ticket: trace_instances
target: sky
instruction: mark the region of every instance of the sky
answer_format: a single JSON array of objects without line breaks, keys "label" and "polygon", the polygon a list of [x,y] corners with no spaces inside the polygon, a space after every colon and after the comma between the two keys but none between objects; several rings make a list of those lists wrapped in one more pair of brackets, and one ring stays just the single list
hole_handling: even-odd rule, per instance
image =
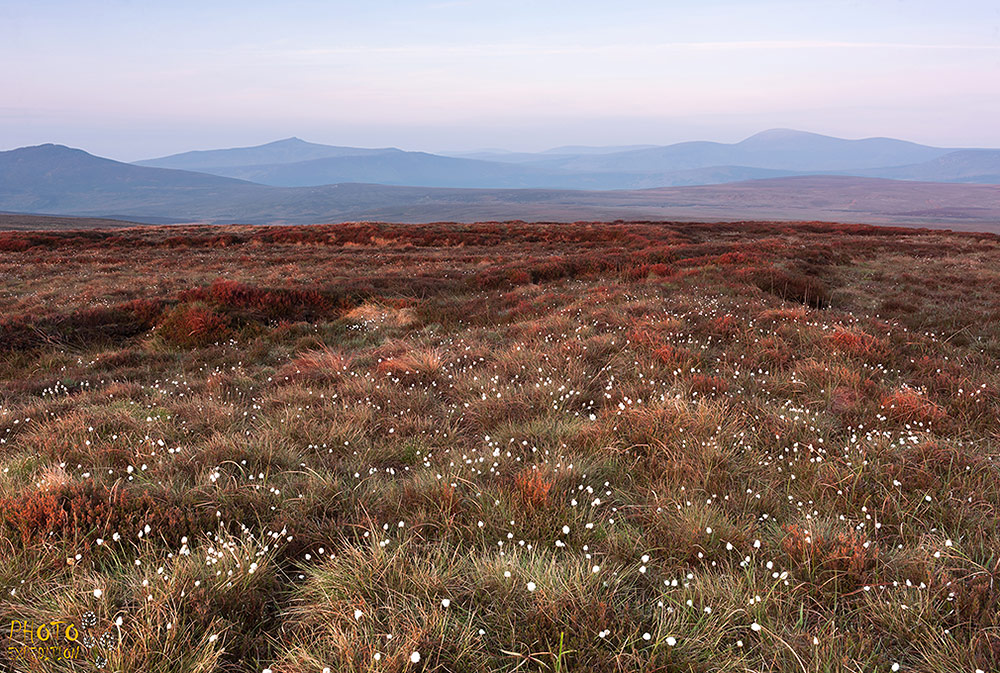
[{"label": "sky", "polygon": [[127,162],[186,150],[252,145],[292,136],[328,144],[454,152],[486,148],[535,151],[562,145],[662,144],[697,139],[733,142],[767,128],[785,127],[851,138],[890,136],[946,147],[1000,147],[1000,3],[995,0],[690,0],[601,0],[282,1],[231,0],[0,0],[0,150],[54,141]]}]

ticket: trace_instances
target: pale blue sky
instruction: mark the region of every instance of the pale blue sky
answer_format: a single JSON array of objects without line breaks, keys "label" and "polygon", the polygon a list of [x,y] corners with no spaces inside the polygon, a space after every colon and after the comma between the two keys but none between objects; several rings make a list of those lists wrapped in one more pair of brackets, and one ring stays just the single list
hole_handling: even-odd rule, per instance
[{"label": "pale blue sky", "polygon": [[666,143],[690,139],[736,140],[769,127],[790,127],[848,137],[886,135],[946,146],[1000,146],[1000,1],[922,0],[701,0],[697,2],[476,0],[331,2],[295,1],[0,0],[0,149],[55,141],[126,161],[196,148],[255,144],[293,135],[317,142],[437,151],[494,147],[533,151],[563,144]]}]

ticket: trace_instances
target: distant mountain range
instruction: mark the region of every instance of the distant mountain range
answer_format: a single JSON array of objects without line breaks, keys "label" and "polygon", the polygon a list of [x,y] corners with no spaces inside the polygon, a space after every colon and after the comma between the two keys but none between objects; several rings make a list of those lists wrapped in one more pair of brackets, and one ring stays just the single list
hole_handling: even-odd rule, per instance
[{"label": "distant mountain range", "polygon": [[[702,174],[740,181],[723,184],[630,190],[502,189],[408,186],[348,183],[315,186],[281,187],[200,172],[122,163],[59,145],[45,145],[0,152],[0,211],[116,219],[155,223],[183,222],[300,224],[354,220],[378,220],[408,222],[524,219],[560,221],[633,219],[650,220],[824,220],[934,226],[1000,232],[1000,185],[921,182],[841,175],[797,176],[780,169],[731,166],[685,169],[689,180]],[[199,153],[177,162],[254,160],[284,156],[286,170],[317,161],[346,161],[351,155],[298,161],[280,142],[242,154],[238,149],[224,154]],[[995,151],[964,150],[942,154],[917,165],[936,163],[960,177],[985,174],[995,160]],[[920,146],[880,144],[867,150],[872,154],[923,152]],[[417,165],[426,160],[447,167],[446,157],[401,152]],[[519,168],[519,164],[465,160],[470,164]],[[360,154],[358,160],[375,161],[386,154]],[[745,180],[759,171],[780,177]],[[631,150],[603,157],[651,150]]]},{"label": "distant mountain range", "polygon": [[687,142],[664,146],[594,147],[563,147],[539,153],[517,153],[495,150],[445,155],[405,151],[394,148],[371,149],[321,145],[293,138],[253,147],[192,152],[138,162],[141,166],[189,170],[281,187],[302,187],[351,182],[430,187],[575,189],[628,189],[729,183],[743,180],[808,175],[844,175],[941,182],[1000,184],[1000,150],[939,148],[888,138],[850,140],[786,129],[773,129],[732,144],[702,141]]},{"label": "distant mountain range", "polygon": [[0,152],[0,210],[23,212],[80,215],[96,213],[103,217],[115,217],[117,213],[131,215],[141,212],[152,217],[177,217],[172,210],[180,204],[208,202],[216,198],[251,199],[270,188],[248,182],[188,171],[143,167],[94,156],[84,151],[59,145],[49,144]]}]

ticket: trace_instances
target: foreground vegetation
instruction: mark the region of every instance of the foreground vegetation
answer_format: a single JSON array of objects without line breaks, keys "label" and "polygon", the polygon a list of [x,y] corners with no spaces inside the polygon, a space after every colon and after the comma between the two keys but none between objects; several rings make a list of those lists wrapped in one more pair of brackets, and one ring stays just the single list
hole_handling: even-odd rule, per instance
[{"label": "foreground vegetation", "polygon": [[[0,234],[0,615],[3,620],[0,661],[21,670],[218,671],[926,671],[992,671],[1000,665],[1000,329],[1000,238],[991,235],[819,224],[495,224],[165,228]],[[36,625],[55,621],[78,626],[75,656],[44,658],[31,649]]]}]

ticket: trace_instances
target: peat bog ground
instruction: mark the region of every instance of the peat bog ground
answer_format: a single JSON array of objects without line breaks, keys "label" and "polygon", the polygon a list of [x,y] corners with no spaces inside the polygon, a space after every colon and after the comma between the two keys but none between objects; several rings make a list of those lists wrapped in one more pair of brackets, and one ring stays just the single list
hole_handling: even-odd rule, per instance
[{"label": "peat bog ground", "polygon": [[[172,227],[0,233],[0,662],[18,671],[270,671],[277,673],[364,671],[876,671],[967,672],[998,670],[1000,654],[1000,237],[986,234],[814,223],[507,223],[470,224]],[[63,649],[43,653],[40,624]]]}]

